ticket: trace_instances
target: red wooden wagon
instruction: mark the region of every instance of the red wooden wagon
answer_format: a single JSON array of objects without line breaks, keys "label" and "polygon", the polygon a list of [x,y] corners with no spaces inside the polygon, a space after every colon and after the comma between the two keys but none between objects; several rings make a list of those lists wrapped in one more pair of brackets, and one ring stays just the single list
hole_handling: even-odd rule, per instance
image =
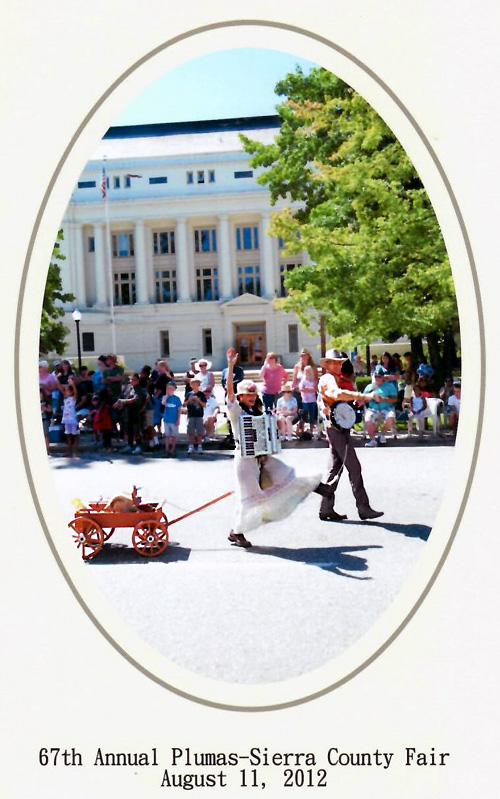
[{"label": "red wooden wagon", "polygon": [[132,528],[132,546],[142,557],[154,557],[164,552],[168,545],[168,527],[173,524],[211,505],[232,494],[231,490],[213,500],[168,522],[161,503],[142,503],[137,496],[137,490],[135,485],[132,494],[132,501],[137,507],[136,511],[113,510],[103,501],[89,502],[88,507],[79,508],[68,525],[73,531],[73,537],[77,545],[81,549],[83,559],[88,560],[96,556],[101,550],[105,541],[109,539],[117,528]]}]

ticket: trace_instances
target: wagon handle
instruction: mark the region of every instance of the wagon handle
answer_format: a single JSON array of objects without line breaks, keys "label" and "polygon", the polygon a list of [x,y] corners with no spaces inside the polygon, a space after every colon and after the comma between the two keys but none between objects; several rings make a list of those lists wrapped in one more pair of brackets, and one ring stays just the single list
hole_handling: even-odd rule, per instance
[{"label": "wagon handle", "polygon": [[168,522],[169,526],[188,517],[189,516],[202,510],[223,499],[233,494],[233,491],[229,491],[197,508],[188,512],[181,516],[173,520]]}]

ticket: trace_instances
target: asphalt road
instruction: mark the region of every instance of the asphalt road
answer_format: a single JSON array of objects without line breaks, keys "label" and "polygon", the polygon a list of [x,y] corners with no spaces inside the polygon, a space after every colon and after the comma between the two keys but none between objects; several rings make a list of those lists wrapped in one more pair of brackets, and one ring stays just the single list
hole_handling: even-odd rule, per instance
[{"label": "asphalt road", "polygon": [[[132,628],[146,641],[173,662],[208,677],[231,682],[258,683],[292,678],[327,663],[363,634],[394,599],[415,564],[431,531],[455,449],[449,445],[409,446],[397,442],[380,449],[357,448],[372,506],[386,514],[374,523],[359,521],[346,473],[338,487],[336,509],[348,514],[348,522],[324,523],[318,519],[319,496],[312,494],[284,521],[263,526],[249,535],[254,547],[248,551],[232,547],[227,539],[235,503],[231,497],[169,527],[170,545],[160,557],[145,560],[131,547],[131,529],[117,530],[99,554],[85,565],[98,585]],[[51,467],[60,500],[69,522],[75,512],[71,500],[78,497],[84,502],[129,491],[136,483],[144,499],[166,500],[164,507],[169,521],[234,487],[232,453],[222,451],[172,459],[112,456],[106,461],[89,454],[80,460],[51,457]],[[322,472],[326,464],[327,449],[290,447],[281,456],[300,473]]]}]

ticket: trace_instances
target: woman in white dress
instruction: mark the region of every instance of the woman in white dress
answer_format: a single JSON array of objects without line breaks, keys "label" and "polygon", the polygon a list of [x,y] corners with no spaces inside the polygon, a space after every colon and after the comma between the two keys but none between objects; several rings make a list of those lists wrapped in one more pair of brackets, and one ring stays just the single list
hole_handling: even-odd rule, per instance
[{"label": "woman in white dress", "polygon": [[258,393],[256,384],[250,380],[244,380],[238,383],[236,395],[233,386],[233,369],[238,357],[233,350],[228,350],[227,401],[228,416],[232,427],[236,448],[234,459],[238,502],[234,527],[228,537],[233,545],[245,548],[251,547],[251,543],[246,539],[244,534],[264,523],[280,520],[289,515],[297,505],[313,491],[324,496],[329,496],[332,490],[328,485],[321,483],[318,475],[301,477],[297,477],[294,469],[288,466],[277,457],[270,455],[251,457],[242,457],[239,436],[239,418],[243,415],[263,415],[263,405]]}]

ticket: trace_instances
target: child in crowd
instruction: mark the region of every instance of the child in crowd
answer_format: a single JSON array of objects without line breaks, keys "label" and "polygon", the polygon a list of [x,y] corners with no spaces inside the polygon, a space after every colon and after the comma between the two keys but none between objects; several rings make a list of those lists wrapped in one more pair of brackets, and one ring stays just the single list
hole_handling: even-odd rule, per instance
[{"label": "child in crowd", "polygon": [[78,456],[79,428],[76,413],[76,407],[77,393],[76,388],[73,382],[69,382],[62,386],[63,392],[62,422],[65,427],[65,433],[67,440],[67,450],[65,454],[72,458],[73,455]]},{"label": "child in crowd", "polygon": [[317,382],[314,370],[311,365],[305,365],[303,372],[303,376],[298,385],[301,394],[302,404],[302,411],[309,424],[309,434],[313,435],[318,417],[317,390]]},{"label": "child in crowd", "polygon": [[50,454],[49,447],[49,431],[50,423],[52,415],[52,406],[45,394],[44,390],[40,387],[40,402],[42,423],[46,446],[47,454]]},{"label": "child in crowd", "polygon": [[297,413],[298,409],[298,404],[296,399],[293,395],[292,387],[290,383],[286,383],[282,389],[283,395],[277,400],[277,424],[282,440],[292,441],[293,425],[293,420]]},{"label": "child in crowd", "polygon": [[409,405],[408,414],[408,436],[412,436],[413,423],[414,419],[416,422],[419,436],[423,436],[425,423],[425,419],[422,414],[427,409],[427,401],[421,390],[420,385],[416,383],[413,390]]},{"label": "child in crowd", "polygon": [[166,392],[162,400],[164,408],[163,415],[165,454],[175,456],[176,452],[176,446],[179,433],[179,426],[181,413],[182,403],[179,397],[175,395],[176,385],[174,381],[169,381],[166,385]]},{"label": "child in crowd", "polygon": [[186,398],[183,404],[187,411],[188,420],[187,427],[187,431],[189,439],[188,454],[192,454],[196,444],[198,453],[202,453],[202,440],[204,432],[203,417],[204,410],[206,403],[206,398],[203,392],[200,391],[200,379],[194,378],[190,380],[191,391],[187,393]]},{"label": "child in crowd", "polygon": [[97,397],[97,402],[93,401],[95,408],[95,412],[93,418],[93,424],[92,429],[96,435],[101,437],[104,451],[111,451],[111,447],[113,427],[113,422],[111,412],[112,396],[109,388],[102,388]]}]

